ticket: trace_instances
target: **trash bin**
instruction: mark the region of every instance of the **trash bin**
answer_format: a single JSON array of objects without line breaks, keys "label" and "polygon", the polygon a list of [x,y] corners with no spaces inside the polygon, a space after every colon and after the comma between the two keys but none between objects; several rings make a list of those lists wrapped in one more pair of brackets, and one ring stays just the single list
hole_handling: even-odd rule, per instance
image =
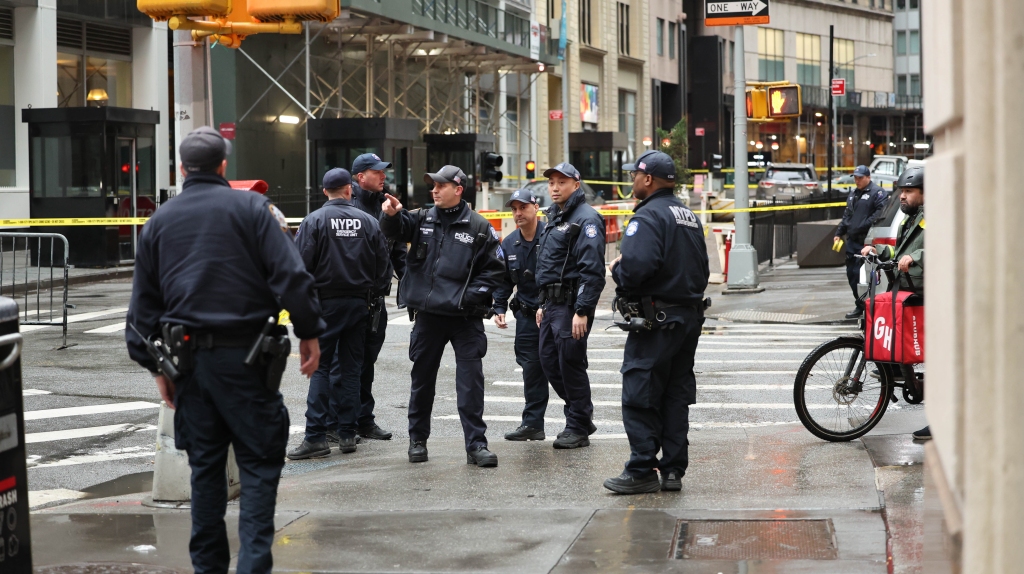
[{"label": "trash bin", "polygon": [[0,571],[11,574],[32,572],[29,526],[29,507],[28,494],[20,355],[22,348],[22,339],[19,331],[18,308],[14,300],[0,296]]}]

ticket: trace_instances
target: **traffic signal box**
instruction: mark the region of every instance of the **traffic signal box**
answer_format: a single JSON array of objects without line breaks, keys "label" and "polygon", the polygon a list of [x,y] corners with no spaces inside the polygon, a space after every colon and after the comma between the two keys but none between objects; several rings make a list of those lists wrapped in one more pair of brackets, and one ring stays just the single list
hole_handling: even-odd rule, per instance
[{"label": "traffic signal box", "polygon": [[525,165],[526,171],[526,179],[532,179],[536,177],[536,163],[532,160],[528,160]]},{"label": "traffic signal box", "polygon": [[499,183],[503,177],[502,172],[497,169],[503,165],[503,157],[493,152],[486,151],[481,153],[480,159],[481,171],[481,181]]},{"label": "traffic signal box", "polygon": [[[232,48],[238,48],[247,35],[262,33],[298,34],[302,33],[302,21],[313,21],[330,22],[340,14],[340,0],[137,0],[137,9],[157,21],[167,21],[171,30],[191,30],[194,41],[209,36],[213,41]],[[206,17],[212,20],[191,20],[190,17]]]},{"label": "traffic signal box", "polygon": [[802,113],[802,106],[800,86],[783,82],[777,83],[770,83],[750,82],[751,88],[746,91],[746,104],[747,118],[752,121],[769,122],[786,119],[798,116]]}]

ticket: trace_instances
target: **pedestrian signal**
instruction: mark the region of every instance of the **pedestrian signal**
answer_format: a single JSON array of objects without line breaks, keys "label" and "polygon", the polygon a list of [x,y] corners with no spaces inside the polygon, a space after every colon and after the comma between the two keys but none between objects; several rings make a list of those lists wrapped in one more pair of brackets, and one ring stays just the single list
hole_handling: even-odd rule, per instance
[{"label": "pedestrian signal", "polygon": [[768,115],[766,96],[766,91],[763,89],[754,89],[746,91],[746,110],[748,119],[765,119]]},{"label": "pedestrian signal", "polygon": [[784,118],[798,116],[802,113],[800,85],[786,85],[784,86],[772,86],[767,88],[767,97],[768,117],[773,118]]}]

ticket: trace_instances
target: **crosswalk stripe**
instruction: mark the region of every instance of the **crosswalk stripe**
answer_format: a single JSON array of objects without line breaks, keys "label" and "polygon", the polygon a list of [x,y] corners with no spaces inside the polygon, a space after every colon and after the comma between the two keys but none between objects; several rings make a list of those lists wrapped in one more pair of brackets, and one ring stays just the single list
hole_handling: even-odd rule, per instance
[{"label": "crosswalk stripe", "polygon": [[[698,403],[690,405],[690,409],[712,409],[716,410],[723,409],[756,410],[761,409],[769,410],[774,409],[795,409],[793,402],[786,403]],[[484,402],[509,403],[524,403],[525,399],[521,397],[503,396],[484,396]],[[834,409],[839,406],[835,404],[809,404],[806,408],[815,409]],[[621,401],[596,401],[592,402],[596,406],[621,406]],[[852,405],[848,408],[866,409],[873,408],[873,405]]]},{"label": "crosswalk stripe", "polygon": [[23,389],[22,394],[24,396],[31,396],[48,395],[52,392],[43,390],[35,389]]},{"label": "crosswalk stripe", "polygon": [[[724,376],[747,375],[794,375],[796,371],[792,370],[727,370],[723,371],[707,370],[695,370],[695,374],[700,375],[720,375]],[[587,368],[588,375],[620,375],[620,370],[613,370],[591,369]],[[522,373],[522,368],[514,368],[514,373]],[[591,358],[590,362],[595,361]]]},{"label": "crosswalk stripe", "polygon": [[[93,319],[113,314],[122,313],[127,312],[128,308],[113,308],[106,310],[69,315],[67,320],[69,324]],[[24,333],[47,328],[54,327],[51,325],[25,325],[20,327],[20,332]]]},{"label": "crosswalk stripe", "polygon": [[74,455],[60,460],[43,463],[35,463],[29,462],[29,468],[34,469],[69,466],[121,460],[136,458],[153,457],[155,454],[151,447],[127,447],[127,448],[104,452],[100,452],[87,455]]},{"label": "crosswalk stripe", "polygon": [[[794,388],[792,384],[715,384],[707,385],[697,384],[697,390],[786,390],[790,391]],[[590,383],[590,388],[598,388],[621,389],[622,383]],[[491,384],[497,386],[507,386],[524,387],[524,382],[506,381],[496,381]],[[833,387],[826,385],[807,385],[806,388],[811,389],[828,389]]]},{"label": "crosswalk stripe", "polygon": [[[752,358],[750,359],[699,359],[695,360],[695,364],[719,364],[723,363],[740,364],[751,363],[749,364],[782,363],[796,364],[801,362],[802,358],[786,359],[766,359]],[[623,359],[597,358],[588,358],[588,363],[614,363],[621,364]]]},{"label": "crosswalk stripe", "polygon": [[117,425],[110,425],[91,427],[25,434],[25,440],[26,444],[38,443],[101,436],[123,432],[136,432],[152,430],[157,428],[153,425],[115,424]]},{"label": "crosswalk stripe", "polygon": [[126,322],[120,322],[109,325],[85,331],[86,334],[104,334],[115,333],[123,331],[126,329]]},{"label": "crosswalk stripe", "polygon": [[[750,428],[755,427],[800,424],[800,420],[794,421],[769,421],[747,422],[734,422],[730,421],[716,422],[690,423],[690,429],[711,428]],[[521,417],[517,416],[495,415],[484,415],[483,420],[491,422],[521,422]],[[623,421],[593,420],[594,424],[599,427],[612,425],[621,426]],[[596,438],[625,438],[624,434],[620,435],[609,433],[603,434],[597,433],[590,436],[592,440]],[[459,415],[441,415],[432,417],[436,420],[443,420],[456,421],[460,419]],[[546,417],[545,422],[565,425],[565,418]]]},{"label": "crosswalk stripe", "polygon": [[[709,353],[713,354],[720,353],[750,353],[752,349],[708,349],[698,347],[696,355],[699,356],[703,353]],[[770,352],[774,354],[797,354],[806,355],[811,351],[807,349],[777,349]],[[625,349],[588,349],[588,353],[592,352],[599,353],[610,353],[614,352],[623,353]]]},{"label": "crosswalk stripe", "polygon": [[50,409],[28,411],[24,413],[24,420],[28,421],[33,420],[39,420],[66,417],[109,413],[136,410],[159,408],[160,404],[140,401],[135,402],[117,403]]}]

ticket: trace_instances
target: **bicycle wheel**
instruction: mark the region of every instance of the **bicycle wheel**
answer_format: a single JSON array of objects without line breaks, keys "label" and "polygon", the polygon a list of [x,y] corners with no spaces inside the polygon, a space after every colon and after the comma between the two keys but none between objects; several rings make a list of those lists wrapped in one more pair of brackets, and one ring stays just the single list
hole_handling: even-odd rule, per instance
[{"label": "bicycle wheel", "polygon": [[[891,374],[887,365],[877,363],[874,367],[864,360],[864,339],[855,337],[841,337],[820,345],[809,354],[798,371],[794,385],[794,400],[798,416],[806,428],[817,437],[830,441],[848,441],[861,437],[872,429],[881,419],[888,405],[892,388]],[[878,378],[871,377],[871,369],[878,367]]]}]

